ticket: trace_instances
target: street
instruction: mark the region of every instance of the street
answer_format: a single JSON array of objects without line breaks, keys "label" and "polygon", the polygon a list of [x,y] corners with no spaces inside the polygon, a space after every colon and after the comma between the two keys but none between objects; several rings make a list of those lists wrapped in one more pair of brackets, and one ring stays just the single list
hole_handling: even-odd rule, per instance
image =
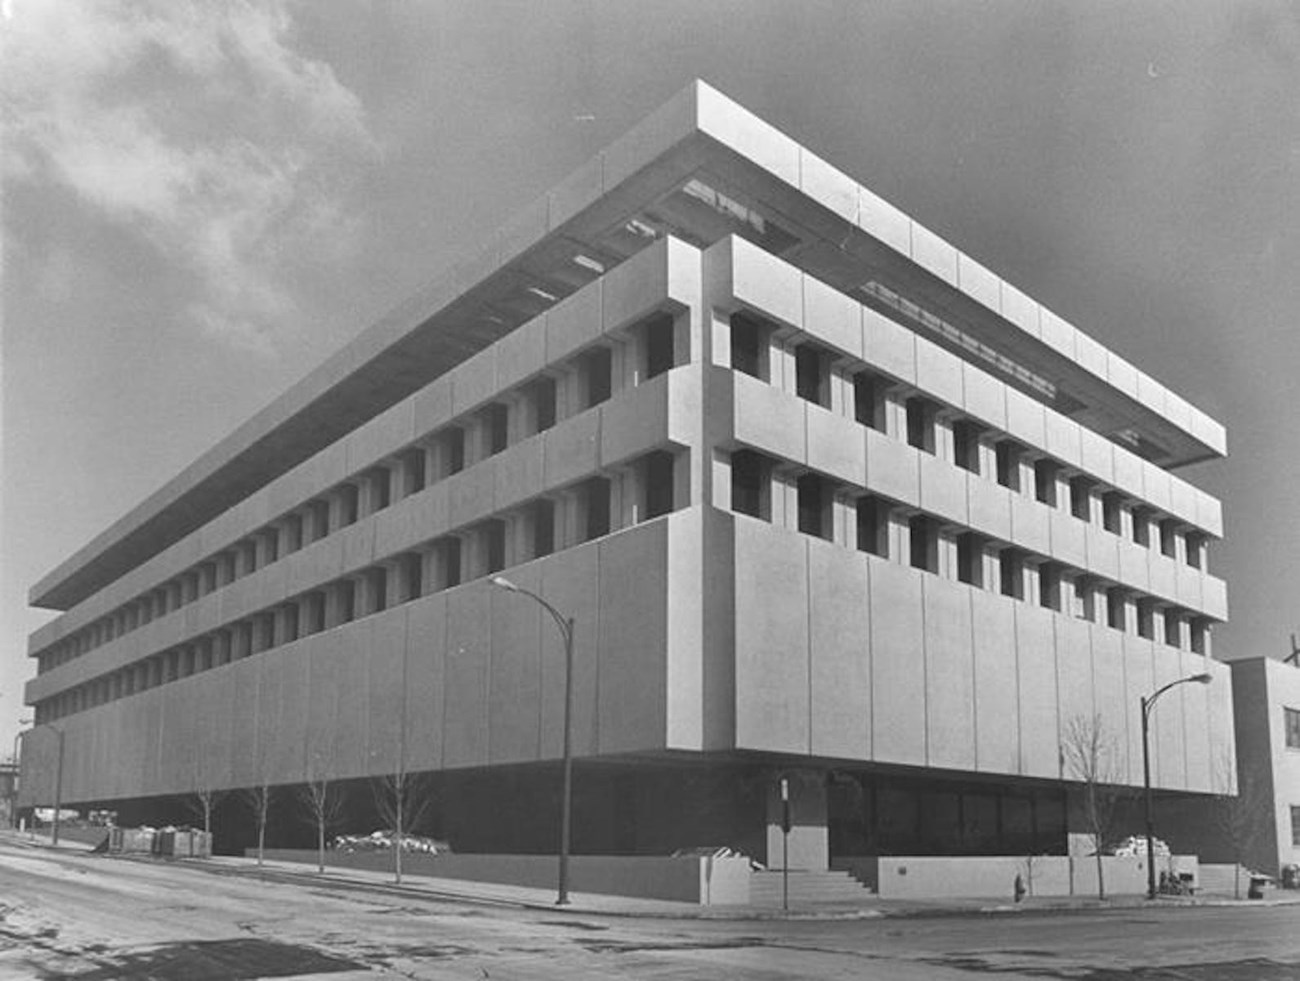
[{"label": "street", "polygon": [[952,979],[1041,978],[1221,981],[1300,979],[1300,906],[1224,906],[853,919],[751,920],[636,918],[459,902],[311,881],[311,875],[259,880],[255,869],[115,858],[68,851],[55,852],[9,840],[0,842],[0,870],[5,892],[0,904],[0,977],[225,981],[269,977],[359,978],[590,979]]}]

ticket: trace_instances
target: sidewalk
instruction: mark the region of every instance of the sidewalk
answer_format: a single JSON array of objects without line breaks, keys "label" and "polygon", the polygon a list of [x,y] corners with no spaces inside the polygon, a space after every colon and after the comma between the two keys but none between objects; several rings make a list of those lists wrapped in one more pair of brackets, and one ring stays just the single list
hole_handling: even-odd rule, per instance
[{"label": "sidewalk", "polygon": [[[266,878],[285,883],[307,885],[322,884],[482,905],[518,907],[566,915],[591,915],[670,919],[754,920],[775,919],[852,919],[1006,915],[1215,906],[1263,907],[1300,904],[1300,891],[1270,890],[1262,900],[1233,899],[1230,895],[1171,896],[1149,901],[1143,896],[1123,895],[1101,901],[1093,897],[1027,897],[1019,904],[999,898],[952,898],[905,900],[882,899],[865,892],[862,903],[799,904],[786,911],[776,908],[748,906],[702,906],[690,903],[580,892],[571,893],[569,906],[557,907],[555,890],[467,880],[404,874],[401,886],[394,884],[392,873],[329,867],[322,876],[309,864],[267,860],[260,870],[253,857],[217,856],[210,859],[179,859],[190,868],[216,874]],[[50,850],[49,837],[0,829],[0,841]],[[64,839],[57,845],[60,851],[88,853],[93,845]],[[145,856],[119,856],[128,860],[163,861]]]}]

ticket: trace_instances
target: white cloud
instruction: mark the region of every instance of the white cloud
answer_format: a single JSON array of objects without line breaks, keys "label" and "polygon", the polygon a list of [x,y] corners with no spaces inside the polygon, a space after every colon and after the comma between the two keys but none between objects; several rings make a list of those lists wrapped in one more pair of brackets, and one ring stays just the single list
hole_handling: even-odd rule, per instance
[{"label": "white cloud", "polygon": [[184,0],[8,0],[0,36],[5,125],[5,174],[9,179],[55,181],[111,219],[131,226],[195,279],[199,291],[185,313],[198,328],[252,349],[273,350],[278,331],[291,324],[297,308],[285,284],[290,267],[319,255],[336,257],[347,218],[332,187],[349,163],[375,152],[361,104],[326,65],[292,50],[292,19],[284,2]]}]

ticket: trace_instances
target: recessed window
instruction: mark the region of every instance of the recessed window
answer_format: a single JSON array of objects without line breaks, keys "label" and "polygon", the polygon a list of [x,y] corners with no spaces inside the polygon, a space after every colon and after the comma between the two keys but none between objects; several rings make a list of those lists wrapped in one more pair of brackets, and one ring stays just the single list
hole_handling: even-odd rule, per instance
[{"label": "recessed window", "polygon": [[918,396],[907,399],[905,405],[908,444],[916,448],[932,454],[935,453],[936,442],[935,437],[935,417],[937,409],[935,404],[924,398]]},{"label": "recessed window", "polygon": [[978,587],[983,586],[983,539],[974,533],[965,533],[957,536],[956,542],[957,552],[957,569],[959,581]]},{"label": "recessed window", "polygon": [[505,522],[499,519],[491,519],[484,523],[483,534],[483,541],[487,566],[486,573],[495,573],[505,568]]},{"label": "recessed window", "polygon": [[408,496],[422,491],[426,485],[426,454],[423,448],[417,447],[412,447],[400,454],[402,483],[402,496]]},{"label": "recessed window", "polygon": [[533,433],[543,432],[553,427],[556,421],[557,409],[557,388],[555,380],[548,376],[542,376],[530,384],[527,389],[527,396],[531,401],[533,409]]},{"label": "recessed window", "polygon": [[1300,749],[1300,710],[1292,708],[1284,708],[1285,732],[1285,741],[1288,748]]},{"label": "recessed window", "polygon": [[1024,555],[1017,550],[1008,548],[1001,551],[999,558],[999,585],[1001,594],[1018,599],[1023,599],[1025,594],[1024,573]]},{"label": "recessed window", "polygon": [[814,344],[804,343],[795,348],[796,392],[799,397],[824,407],[829,407],[829,366],[830,358],[825,350]]},{"label": "recessed window", "polygon": [[1132,536],[1134,543],[1143,547],[1150,547],[1150,535],[1151,513],[1147,508],[1134,508],[1132,512]]},{"label": "recessed window", "polygon": [[537,501],[532,505],[531,514],[533,549],[533,557],[539,557],[551,554],[554,550],[554,502],[548,499],[542,499]]},{"label": "recessed window", "polygon": [[1120,588],[1116,587],[1107,590],[1107,622],[1110,627],[1121,631],[1126,629],[1126,593]]},{"label": "recessed window", "polygon": [[980,458],[980,438],[983,428],[970,420],[958,420],[953,426],[954,455],[956,464],[969,472],[977,474],[981,473]]},{"label": "recessed window", "polygon": [[1076,618],[1094,622],[1096,617],[1094,597],[1095,591],[1092,581],[1086,577],[1080,576],[1073,581],[1071,589],[1072,599],[1072,612]]},{"label": "recessed window", "polygon": [[1060,466],[1054,461],[1046,459],[1041,459],[1036,461],[1034,465],[1035,477],[1035,496],[1038,501],[1052,507],[1057,507],[1057,476]]},{"label": "recessed window", "polygon": [[1177,554],[1177,535],[1176,524],[1173,519],[1164,519],[1159,524],[1160,550],[1164,556],[1174,558]]},{"label": "recessed window", "polygon": [[1182,642],[1182,616],[1180,612],[1172,607],[1164,612],[1165,632],[1165,643],[1172,647],[1180,647]]},{"label": "recessed window", "polygon": [[732,510],[759,518],[766,518],[768,514],[769,491],[768,486],[768,463],[761,455],[749,450],[740,450],[733,453],[731,460],[731,486]]},{"label": "recessed window", "polygon": [[1208,624],[1206,620],[1200,617],[1191,619],[1190,626],[1190,647],[1193,653],[1204,655],[1208,653]]},{"label": "recessed window", "polygon": [[737,371],[761,379],[765,378],[763,351],[768,332],[766,326],[750,315],[743,313],[736,313],[730,319],[731,339],[731,367]]},{"label": "recessed window", "polygon": [[1136,629],[1139,636],[1148,639],[1154,639],[1154,600],[1144,599],[1138,602],[1136,606]]},{"label": "recessed window", "polygon": [[582,483],[579,499],[582,517],[583,540],[588,541],[608,534],[611,529],[610,480],[600,477],[592,477]]},{"label": "recessed window", "polygon": [[1122,534],[1122,504],[1123,498],[1121,494],[1112,491],[1102,495],[1102,512],[1103,526],[1106,531],[1116,534]]},{"label": "recessed window", "polygon": [[585,397],[584,408],[590,408],[609,399],[612,389],[612,352],[606,347],[596,347],[581,357],[579,364]]},{"label": "recessed window", "polygon": [[1291,822],[1291,838],[1293,846],[1300,846],[1300,807],[1292,805],[1290,808]]},{"label": "recessed window", "polygon": [[655,451],[643,457],[641,473],[644,491],[644,519],[648,519],[672,512],[674,505],[674,458],[672,454],[664,451]]},{"label": "recessed window", "polygon": [[882,557],[888,557],[888,518],[889,508],[886,502],[873,496],[865,496],[856,501],[857,523],[857,549]]},{"label": "recessed window", "polygon": [[1195,533],[1188,533],[1185,537],[1186,563],[1189,567],[1200,569],[1204,567],[1203,555],[1205,548],[1205,536]]},{"label": "recessed window", "polygon": [[1062,608],[1061,567],[1055,563],[1045,562],[1038,567],[1039,585],[1039,602],[1042,607],[1059,612]]},{"label": "recessed window", "polygon": [[881,432],[886,432],[886,393],[890,387],[888,381],[873,373],[864,371],[856,374],[853,378],[854,400],[854,410],[856,422]]},{"label": "recessed window", "polygon": [[484,419],[487,455],[494,455],[505,450],[508,443],[508,410],[506,405],[499,403],[494,403],[485,410]]},{"label": "recessed window", "polygon": [[932,519],[924,515],[915,515],[909,519],[910,555],[910,563],[912,567],[932,572],[938,572],[938,527]]},{"label": "recessed window", "polygon": [[650,379],[669,370],[674,364],[674,320],[669,314],[660,314],[651,318],[642,325],[642,332],[645,363],[645,378]]},{"label": "recessed window", "polygon": [[1071,512],[1074,517],[1084,521],[1091,521],[1091,493],[1094,482],[1085,476],[1074,476],[1069,482]]},{"label": "recessed window", "polygon": [[829,518],[831,498],[831,490],[824,479],[815,474],[805,474],[797,480],[798,510],[798,527],[801,532],[826,539],[831,539]]}]

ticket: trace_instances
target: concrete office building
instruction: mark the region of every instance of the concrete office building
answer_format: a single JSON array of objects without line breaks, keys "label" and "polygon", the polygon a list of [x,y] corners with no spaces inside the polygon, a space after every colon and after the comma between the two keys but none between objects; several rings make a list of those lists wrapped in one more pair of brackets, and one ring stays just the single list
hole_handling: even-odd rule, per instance
[{"label": "concrete office building", "polygon": [[1246,806],[1258,810],[1257,820],[1247,820],[1240,832],[1246,846],[1244,861],[1250,868],[1277,876],[1284,866],[1300,863],[1300,669],[1294,664],[1263,657],[1231,661],[1236,737],[1237,774]]},{"label": "concrete office building", "polygon": [[1141,784],[1140,696],[1182,676],[1208,670],[1215,682],[1172,690],[1154,713],[1154,781],[1165,799],[1191,799],[1212,790],[1212,760],[1233,735],[1229,669],[1210,658],[1211,628],[1226,617],[1225,584],[1208,571],[1208,545],[1222,533],[1219,502],[1176,475],[1179,466],[1225,454],[1225,430],[1193,405],[741,107],[697,82],[526,209],[467,260],[352,342],[33,587],[31,603],[66,612],[30,638],[39,673],[26,690],[39,722],[24,738],[22,791],[27,805],[52,799],[56,730],[64,735],[63,800],[145,818],[194,789],[296,784],[316,772],[351,781],[404,768],[433,774],[439,791],[433,829],[461,851],[553,851],[563,697],[561,639],[537,604],[488,584],[498,570],[576,619],[575,852],[663,854],[678,846],[731,843],[766,861],[779,837],[776,777],[789,776],[794,797],[791,865],[816,869],[845,856],[1064,853],[1079,787],[1063,764],[1062,735],[1073,718],[1099,716],[1119,744],[1120,781]]}]

